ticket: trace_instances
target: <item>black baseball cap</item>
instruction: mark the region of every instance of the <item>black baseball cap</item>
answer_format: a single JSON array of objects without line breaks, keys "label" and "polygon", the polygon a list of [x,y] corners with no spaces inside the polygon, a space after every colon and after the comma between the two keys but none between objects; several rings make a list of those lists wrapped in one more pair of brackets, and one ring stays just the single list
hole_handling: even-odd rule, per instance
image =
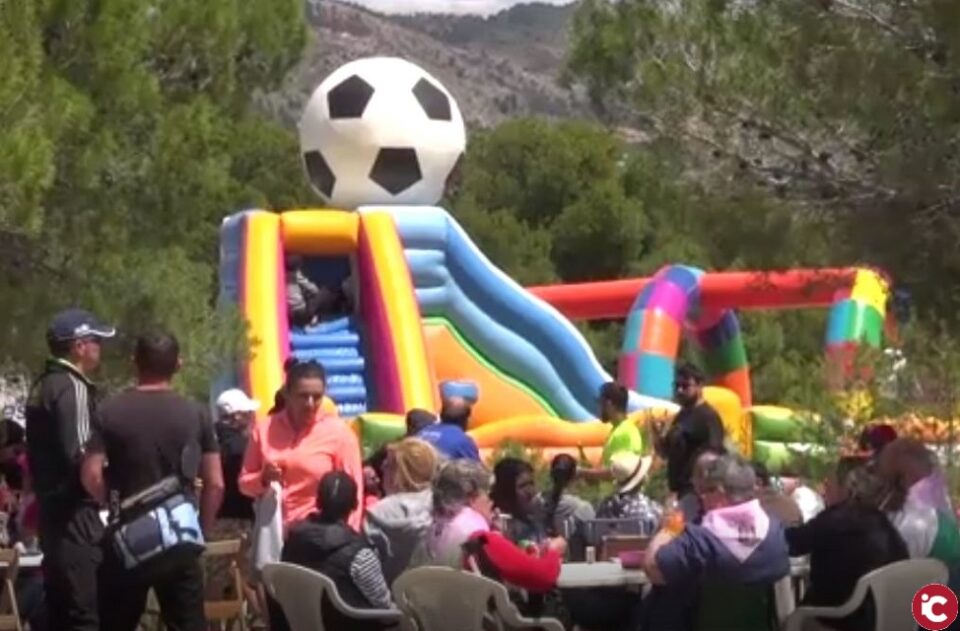
[{"label": "black baseball cap", "polygon": [[73,308],[61,312],[55,315],[50,324],[47,331],[48,342],[62,342],[74,340],[86,337],[111,338],[116,334],[115,328],[103,324],[91,313],[82,309]]}]

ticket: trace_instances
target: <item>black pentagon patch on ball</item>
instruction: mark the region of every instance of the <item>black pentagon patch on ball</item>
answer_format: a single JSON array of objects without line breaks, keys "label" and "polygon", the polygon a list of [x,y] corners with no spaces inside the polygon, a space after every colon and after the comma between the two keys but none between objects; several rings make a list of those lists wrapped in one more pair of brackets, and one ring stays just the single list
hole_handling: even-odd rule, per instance
[{"label": "black pentagon patch on ball", "polygon": [[337,85],[328,92],[327,96],[329,115],[331,119],[352,118],[357,118],[361,117],[374,92],[374,88],[358,75],[353,75]]},{"label": "black pentagon patch on ball", "polygon": [[421,78],[413,88],[413,94],[430,120],[443,120],[448,121],[452,120],[452,111],[450,101],[446,94],[425,78]]},{"label": "black pentagon patch on ball", "polygon": [[332,196],[333,189],[335,184],[335,177],[324,158],[319,151],[313,150],[306,152],[303,156],[309,178],[315,188],[328,198]]},{"label": "black pentagon patch on ball", "polygon": [[397,195],[420,181],[422,176],[418,158],[415,150],[411,148],[382,148],[377,155],[369,175],[371,180],[393,195]]}]

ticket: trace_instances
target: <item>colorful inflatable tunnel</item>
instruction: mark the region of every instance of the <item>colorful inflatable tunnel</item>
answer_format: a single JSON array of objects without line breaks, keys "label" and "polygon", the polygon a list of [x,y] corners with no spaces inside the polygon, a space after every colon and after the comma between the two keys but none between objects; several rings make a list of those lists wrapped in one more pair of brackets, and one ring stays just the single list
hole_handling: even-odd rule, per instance
[{"label": "colorful inflatable tunnel", "polygon": [[[807,416],[784,408],[752,405],[749,365],[735,310],[823,307],[830,308],[824,350],[840,376],[851,374],[853,356],[862,344],[877,348],[882,342],[891,287],[886,275],[872,268],[804,269],[773,272],[708,272],[688,266],[672,265],[660,269],[652,278],[538,287],[529,289],[572,319],[594,320],[626,317],[627,321],[618,369],[619,380],[641,394],[664,398],[672,396],[676,360],[683,334],[698,347],[711,382],[735,395],[748,410],[739,422],[727,425],[747,453],[756,448],[758,458],[771,458],[777,464],[806,447],[812,433],[805,426]],[[870,407],[869,395],[859,390],[839,390],[842,380],[832,384],[842,405]]]}]

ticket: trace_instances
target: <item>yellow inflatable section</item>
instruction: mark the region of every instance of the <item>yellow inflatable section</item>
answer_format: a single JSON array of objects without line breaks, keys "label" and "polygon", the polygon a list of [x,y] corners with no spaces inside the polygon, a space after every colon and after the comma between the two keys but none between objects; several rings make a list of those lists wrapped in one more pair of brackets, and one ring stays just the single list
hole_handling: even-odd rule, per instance
[{"label": "yellow inflatable section", "polygon": [[[558,453],[568,453],[577,457],[581,448],[591,462],[599,463],[602,448],[611,430],[611,425],[599,421],[574,423],[543,415],[518,415],[471,426],[468,432],[486,456],[507,443],[517,443],[542,452],[546,459]],[[753,446],[742,442],[750,438],[749,417],[744,414],[738,396],[726,388],[708,387],[705,391],[705,398],[719,412],[728,435],[748,458]],[[404,416],[392,414],[365,414],[350,421],[352,428],[368,452],[386,442],[402,437],[405,432]],[[653,420],[671,421],[674,410],[663,408],[651,408],[631,414],[626,421],[638,424],[646,440],[646,425]]]}]

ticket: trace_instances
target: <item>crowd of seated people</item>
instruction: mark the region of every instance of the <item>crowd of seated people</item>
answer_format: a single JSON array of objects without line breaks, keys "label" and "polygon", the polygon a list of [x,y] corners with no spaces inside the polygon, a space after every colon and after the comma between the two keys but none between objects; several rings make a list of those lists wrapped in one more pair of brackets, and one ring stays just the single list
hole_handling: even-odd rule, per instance
[{"label": "crowd of seated people", "polygon": [[[443,384],[440,415],[414,409],[408,415],[405,436],[383,446],[361,463],[360,445],[344,423],[321,412],[324,372],[315,363],[290,366],[284,391],[285,407],[252,432],[238,482],[241,491],[256,498],[274,480],[284,486],[284,559],[328,574],[350,605],[362,608],[392,607],[389,586],[408,569],[425,565],[443,566],[481,574],[507,585],[524,614],[555,615],[588,631],[607,629],[670,631],[696,628],[711,586],[769,587],[790,573],[790,557],[810,555],[810,583],[803,604],[833,606],[848,599],[858,579],[871,570],[906,557],[940,558],[951,568],[954,581],[960,564],[960,533],[944,521],[945,511],[952,515],[943,478],[934,456],[920,443],[904,438],[871,445],[870,451],[841,459],[818,494],[816,479],[789,484],[709,440],[695,453],[684,452],[683,477],[676,486],[686,495],[659,496],[648,489],[651,473],[668,465],[628,447],[608,455],[605,476],[578,476],[579,461],[563,453],[549,463],[549,488],[540,489],[534,464],[512,456],[485,464],[465,428],[478,393],[466,383]],[[606,519],[632,523],[630,532],[648,536],[643,568],[652,586],[645,595],[625,587],[557,588],[563,562],[584,560],[584,548],[602,545],[590,528]],[[868,602],[846,619],[822,622],[821,628],[846,631],[872,624],[873,606]],[[594,505],[576,491],[611,483],[610,492]],[[796,489],[805,487],[816,499],[804,511]]]},{"label": "crowd of seated people", "polygon": [[[0,547],[14,547],[23,555],[39,554],[38,536],[39,520],[38,506],[33,492],[32,483],[26,452],[23,405],[12,404],[4,407],[0,416]],[[17,580],[16,591],[21,617],[30,624],[31,631],[43,631],[48,628],[46,607],[42,576],[38,568],[21,569]]]}]

